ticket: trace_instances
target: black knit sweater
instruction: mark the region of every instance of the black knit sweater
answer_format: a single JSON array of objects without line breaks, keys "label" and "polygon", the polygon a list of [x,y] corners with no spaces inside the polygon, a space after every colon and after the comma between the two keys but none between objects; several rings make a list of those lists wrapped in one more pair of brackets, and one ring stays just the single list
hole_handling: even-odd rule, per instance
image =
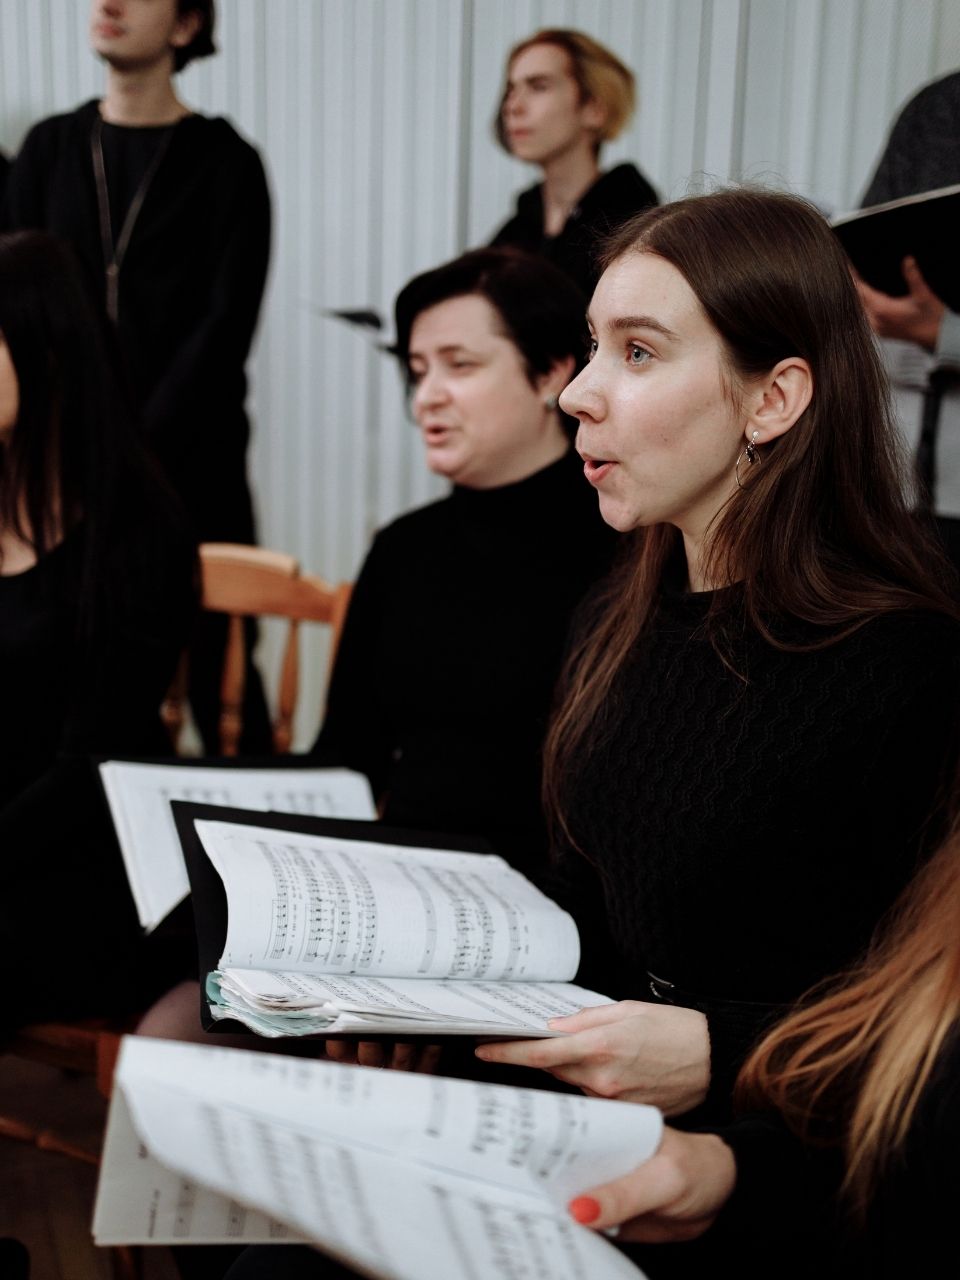
[{"label": "black knit sweater", "polygon": [[[120,272],[118,336],[145,437],[191,517],[199,540],[253,540],[253,516],[246,476],[247,421],[245,363],[259,313],[269,256],[270,206],[264,170],[258,154],[224,119],[192,114],[178,121],[137,217]],[[10,171],[0,219],[5,230],[36,228],[53,232],[72,246],[97,298],[105,297],[104,257],[90,139],[99,103],[91,101],[69,113],[48,118],[31,129]],[[157,145],[158,129],[105,125],[103,141],[109,192],[116,222]]]},{"label": "black knit sweater", "polygon": [[[711,598],[706,594],[667,595],[609,697],[599,742],[585,753],[569,790],[569,817],[576,842],[600,872],[613,950],[592,967],[618,971],[622,993],[650,999],[648,972],[675,985],[674,1002],[704,1009],[709,1019],[712,1051],[712,1114],[725,1113],[736,1069],[760,1030],[811,985],[853,961],[906,881],[930,837],[923,826],[938,797],[947,759],[955,759],[960,691],[960,636],[954,624],[931,615],[904,613],[871,621],[848,638],[810,653],[777,649],[740,624],[729,650],[738,675],[722,663],[703,626]],[[813,630],[795,624],[782,634],[794,642],[813,639]],[[733,617],[742,617],[738,589],[730,588]]]},{"label": "black knit sweater", "polygon": [[147,939],[139,925],[113,830],[91,756],[166,754],[170,745],[158,713],[195,615],[195,548],[172,517],[137,493],[138,510],[164,533],[165,557],[148,577],[137,554],[147,536],[134,518],[118,525],[113,543],[99,567],[99,584],[113,605],[109,614],[96,614],[93,640],[83,640],[79,619],[85,531],[81,524],[26,572],[0,577],[0,705],[4,732],[0,740],[0,968],[11,975],[26,967],[30,981],[13,981],[0,1009],[0,1041],[6,1029],[33,1020],[127,1012],[140,1009],[192,969],[195,955],[183,911]]}]

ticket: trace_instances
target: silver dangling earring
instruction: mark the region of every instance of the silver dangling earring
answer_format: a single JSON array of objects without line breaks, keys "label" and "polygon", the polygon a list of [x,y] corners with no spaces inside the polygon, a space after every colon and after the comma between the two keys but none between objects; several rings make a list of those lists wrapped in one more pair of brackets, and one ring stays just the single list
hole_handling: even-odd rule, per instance
[{"label": "silver dangling earring", "polygon": [[558,396],[551,394],[544,398],[544,407],[549,411],[553,411],[557,409],[558,405]]},{"label": "silver dangling earring", "polygon": [[735,469],[737,484],[740,489],[744,488],[740,476],[740,469],[741,463],[745,457],[750,467],[752,467],[763,462],[756,443],[759,432],[754,430],[751,439],[747,442],[736,460]]}]

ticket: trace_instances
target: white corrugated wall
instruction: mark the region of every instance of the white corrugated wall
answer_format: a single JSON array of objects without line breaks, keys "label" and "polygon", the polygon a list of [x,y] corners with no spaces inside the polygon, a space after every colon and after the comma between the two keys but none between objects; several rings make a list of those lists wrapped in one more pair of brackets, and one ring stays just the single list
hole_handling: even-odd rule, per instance
[{"label": "white corrugated wall", "polygon": [[[960,6],[953,0],[219,0],[219,56],[189,68],[180,79],[182,96],[201,111],[228,115],[264,155],[274,196],[275,240],[269,290],[252,366],[253,474],[263,543],[294,552],[310,570],[335,578],[354,576],[373,528],[442,490],[425,472],[402,402],[399,377],[373,336],[325,315],[326,309],[372,307],[388,316],[396,290],[413,274],[489,237],[533,173],[498,150],[490,129],[508,46],[543,25],[578,26],[614,48],[639,75],[641,109],[629,132],[606,151],[605,160],[634,159],[666,198],[739,177],[789,186],[834,212],[855,205],[898,105],[925,81],[960,64]],[[30,122],[98,93],[102,72],[86,47],[87,0],[0,0],[0,147],[13,153]],[[299,745],[310,740],[318,715],[323,646],[311,645],[305,667]]]}]

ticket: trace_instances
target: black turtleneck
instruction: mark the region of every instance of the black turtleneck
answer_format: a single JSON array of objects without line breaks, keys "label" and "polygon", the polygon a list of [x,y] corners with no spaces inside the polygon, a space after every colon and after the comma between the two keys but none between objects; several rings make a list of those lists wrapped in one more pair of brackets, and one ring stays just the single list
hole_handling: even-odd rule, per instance
[{"label": "black turtleneck", "polygon": [[576,454],[572,453],[523,481],[488,491],[456,487],[446,498],[401,517],[377,535],[356,583],[330,688],[326,721],[313,751],[326,762],[348,765],[366,773],[382,806],[382,817],[391,824],[487,837],[516,867],[537,877],[545,862],[546,843],[539,801],[541,744],[571,615],[582,594],[607,570],[617,537],[600,519],[595,496],[583,479]]}]

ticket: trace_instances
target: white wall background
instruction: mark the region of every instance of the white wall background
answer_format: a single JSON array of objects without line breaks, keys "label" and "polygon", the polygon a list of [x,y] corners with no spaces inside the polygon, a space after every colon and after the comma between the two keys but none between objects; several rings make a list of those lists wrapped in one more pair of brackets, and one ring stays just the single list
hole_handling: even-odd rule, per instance
[{"label": "white wall background", "polygon": [[[834,212],[855,206],[898,106],[922,83],[960,65],[960,5],[954,0],[219,0],[219,56],[189,68],[180,78],[181,95],[200,111],[227,115],[263,152],[275,200],[274,252],[267,301],[252,365],[253,473],[263,543],[296,553],[306,568],[333,578],[354,576],[373,528],[443,490],[426,473],[403,408],[398,373],[370,335],[324,315],[325,308],[372,307],[389,317],[395,292],[411,275],[489,237],[535,173],[504,155],[492,141],[491,124],[507,48],[542,25],[582,28],[613,48],[638,74],[641,109],[629,132],[606,151],[605,162],[634,159],[667,199],[709,183],[745,178],[789,187]],[[30,122],[99,93],[102,71],[86,48],[87,0],[0,0],[0,148],[14,153]],[[309,742],[318,717],[322,647],[308,653],[298,742]]]}]

